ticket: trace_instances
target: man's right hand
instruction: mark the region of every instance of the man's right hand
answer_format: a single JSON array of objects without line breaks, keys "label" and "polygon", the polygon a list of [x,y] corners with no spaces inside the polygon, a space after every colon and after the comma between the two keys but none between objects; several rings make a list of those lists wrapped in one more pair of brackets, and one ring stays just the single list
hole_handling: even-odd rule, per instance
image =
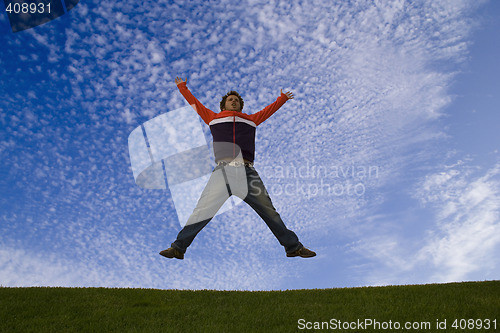
[{"label": "man's right hand", "polygon": [[183,80],[182,78],[176,77],[175,80],[176,85],[178,85],[182,83],[187,82],[187,78]]}]

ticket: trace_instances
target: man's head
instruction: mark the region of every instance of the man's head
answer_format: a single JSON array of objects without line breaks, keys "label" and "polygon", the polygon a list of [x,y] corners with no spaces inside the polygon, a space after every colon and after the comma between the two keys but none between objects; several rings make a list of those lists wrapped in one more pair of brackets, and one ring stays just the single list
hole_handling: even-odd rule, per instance
[{"label": "man's head", "polygon": [[220,103],[220,107],[221,111],[227,110],[232,111],[237,111],[241,112],[243,108],[244,102],[240,95],[235,91],[229,91],[226,95],[222,97],[222,99]]}]

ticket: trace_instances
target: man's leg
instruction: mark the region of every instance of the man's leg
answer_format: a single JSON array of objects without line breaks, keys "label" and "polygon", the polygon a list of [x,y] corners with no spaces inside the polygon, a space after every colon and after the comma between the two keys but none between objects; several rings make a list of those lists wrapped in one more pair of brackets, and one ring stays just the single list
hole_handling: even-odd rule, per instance
[{"label": "man's leg", "polygon": [[202,193],[197,205],[182,230],[178,233],[177,238],[170,246],[182,253],[185,253],[187,248],[192,242],[196,236],[210,221],[224,203],[230,196],[224,177],[222,167],[216,167],[212,173],[209,180]]},{"label": "man's leg", "polygon": [[248,187],[248,193],[246,197],[242,199],[254,209],[257,213],[266,223],[269,228],[278,240],[283,247],[284,245],[286,253],[292,253],[302,248],[303,247],[295,233],[287,228],[273,205],[266,189],[261,179],[256,170],[252,167],[245,167],[246,168]]}]

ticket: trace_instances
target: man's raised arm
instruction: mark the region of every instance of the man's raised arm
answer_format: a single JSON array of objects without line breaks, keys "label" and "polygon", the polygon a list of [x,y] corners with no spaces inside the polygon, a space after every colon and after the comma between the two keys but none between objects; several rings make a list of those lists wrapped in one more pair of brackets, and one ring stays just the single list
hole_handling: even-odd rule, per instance
[{"label": "man's raised arm", "polygon": [[187,87],[187,78],[183,80],[182,78],[176,77],[175,82],[180,92],[186,100],[195,110],[200,116],[207,125],[209,124],[211,120],[215,118],[215,113],[211,110],[207,108],[200,102],[194,96]]},{"label": "man's raised arm", "polygon": [[253,121],[258,125],[260,124],[268,118],[282,106],[287,100],[295,98],[292,92],[283,93],[282,89],[280,90],[281,94],[280,95],[275,102],[269,105],[260,111],[254,114],[253,117]]}]

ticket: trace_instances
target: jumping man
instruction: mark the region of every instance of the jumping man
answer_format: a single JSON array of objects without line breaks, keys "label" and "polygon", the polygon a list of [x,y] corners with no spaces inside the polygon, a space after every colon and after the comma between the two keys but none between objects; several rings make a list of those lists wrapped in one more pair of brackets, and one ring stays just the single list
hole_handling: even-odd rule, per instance
[{"label": "jumping man", "polygon": [[239,197],[254,209],[264,221],[286,251],[287,257],[295,257],[299,256],[305,258],[314,257],[316,253],[304,247],[300,242],[296,234],[287,228],[274,207],[267,191],[259,175],[253,166],[255,150],[255,137],[256,127],[266,120],[288,100],[294,98],[293,92],[281,93],[276,101],[255,114],[246,114],[242,113],[244,102],[240,95],[235,91],[231,91],[222,97],[220,104],[221,112],[216,113],[203,106],[192,94],[186,85],[187,81],[176,76],[175,82],[180,92],[210,128],[213,138],[216,167],[213,171],[196,207],[185,225],[169,248],[160,252],[163,257],[183,259],[187,248],[192,242],[197,234],[205,227],[228,198],[234,195]]}]

